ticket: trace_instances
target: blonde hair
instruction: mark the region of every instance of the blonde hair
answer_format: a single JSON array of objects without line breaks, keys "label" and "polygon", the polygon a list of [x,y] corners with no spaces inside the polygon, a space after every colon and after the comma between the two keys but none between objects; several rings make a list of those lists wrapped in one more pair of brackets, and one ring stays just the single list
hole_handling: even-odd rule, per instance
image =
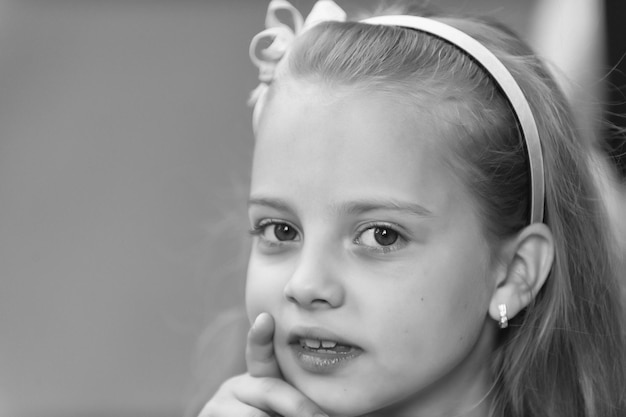
[{"label": "blonde hair", "polygon": [[[492,417],[616,417],[625,415],[624,390],[626,384],[619,290],[604,209],[590,169],[588,142],[579,138],[571,112],[563,96],[544,67],[525,44],[505,28],[478,18],[435,17],[462,30],[488,47],[510,71],[528,98],[536,118],[544,152],[546,190],[545,221],[554,235],[556,257],[550,276],[531,306],[511,320],[511,328],[503,332],[493,360],[494,376],[498,382],[492,408]],[[315,26],[298,38],[287,56],[286,70],[280,73],[271,88],[279,88],[283,80],[292,79],[385,92],[409,99],[418,111],[427,111],[449,129],[445,142],[447,162],[475,197],[485,232],[495,247],[500,240],[516,233],[529,223],[529,171],[525,145],[508,102],[486,72],[456,47],[425,33],[409,29],[368,25],[355,22],[329,22]],[[437,104],[428,108],[420,103],[426,96]]]}]

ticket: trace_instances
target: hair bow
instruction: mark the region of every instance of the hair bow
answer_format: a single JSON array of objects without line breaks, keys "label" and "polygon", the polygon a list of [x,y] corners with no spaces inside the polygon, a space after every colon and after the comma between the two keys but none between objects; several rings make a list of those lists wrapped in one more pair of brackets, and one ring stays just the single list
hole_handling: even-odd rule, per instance
[{"label": "hair bow", "polygon": [[[271,0],[266,16],[265,23],[266,29],[254,36],[251,42],[249,52],[251,60],[259,69],[259,78],[260,84],[253,90],[248,101],[249,105],[254,106],[253,117],[253,126],[255,130],[258,122],[264,97],[270,84],[275,76],[276,68],[292,43],[295,37],[317,24],[326,21],[346,21],[346,14],[333,0],[318,0],[305,20],[298,10],[286,0]],[[278,15],[283,11],[291,18],[291,25],[282,21]],[[259,50],[259,42],[270,40],[269,46]]]}]

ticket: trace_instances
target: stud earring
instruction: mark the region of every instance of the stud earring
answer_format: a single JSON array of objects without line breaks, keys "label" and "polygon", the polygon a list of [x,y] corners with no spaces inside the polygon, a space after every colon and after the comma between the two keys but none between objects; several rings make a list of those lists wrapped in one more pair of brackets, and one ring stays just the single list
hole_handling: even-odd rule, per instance
[{"label": "stud earring", "polygon": [[500,304],[499,306],[498,304],[499,314],[499,326],[502,330],[508,327],[508,321],[506,304]]}]

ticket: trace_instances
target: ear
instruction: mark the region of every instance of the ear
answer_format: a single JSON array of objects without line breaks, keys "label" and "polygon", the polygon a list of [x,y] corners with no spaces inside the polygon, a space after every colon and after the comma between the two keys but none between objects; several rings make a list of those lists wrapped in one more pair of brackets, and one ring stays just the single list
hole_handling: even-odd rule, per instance
[{"label": "ear", "polygon": [[500,320],[499,305],[505,304],[507,312],[508,319],[513,318],[531,302],[544,284],[553,264],[554,256],[554,243],[552,234],[548,226],[542,223],[536,223],[526,227],[514,238],[505,244],[501,253],[505,263],[499,274],[489,308],[489,315],[496,321]]}]

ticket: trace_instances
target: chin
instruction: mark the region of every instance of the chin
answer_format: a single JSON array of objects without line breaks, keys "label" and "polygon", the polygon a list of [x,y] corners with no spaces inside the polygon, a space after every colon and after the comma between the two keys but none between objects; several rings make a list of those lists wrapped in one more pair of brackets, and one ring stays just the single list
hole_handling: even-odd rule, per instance
[{"label": "chin", "polygon": [[330,399],[326,398],[327,399],[319,399],[318,401],[312,400],[319,406],[331,417],[354,417],[363,416],[374,410],[363,408],[363,404],[353,404],[345,401],[338,401],[336,402]]},{"label": "chin", "polygon": [[[380,400],[374,397],[371,392],[355,387],[350,388],[343,384],[337,385],[326,383],[317,384],[297,383],[292,384],[301,392],[323,409],[329,416],[336,417],[353,417],[362,416],[385,407]],[[318,385],[324,385],[322,388]]]},{"label": "chin", "polygon": [[[314,356],[302,360],[298,359],[299,355],[294,355],[292,350],[283,350],[279,349],[276,353],[280,368],[286,381],[322,408],[331,417],[351,417],[362,416],[386,407],[390,403],[395,400],[395,392],[390,391],[390,384],[381,386],[369,372],[363,372],[363,368],[355,369],[356,365],[364,358],[359,354],[353,358],[348,358],[339,365],[335,366],[333,362],[327,362]],[[306,354],[300,356],[305,358]]]}]

